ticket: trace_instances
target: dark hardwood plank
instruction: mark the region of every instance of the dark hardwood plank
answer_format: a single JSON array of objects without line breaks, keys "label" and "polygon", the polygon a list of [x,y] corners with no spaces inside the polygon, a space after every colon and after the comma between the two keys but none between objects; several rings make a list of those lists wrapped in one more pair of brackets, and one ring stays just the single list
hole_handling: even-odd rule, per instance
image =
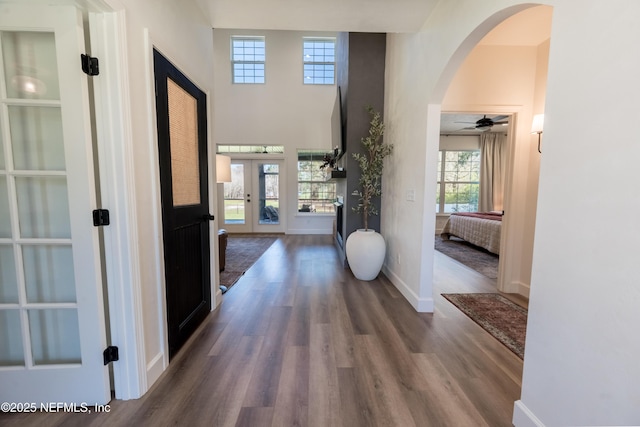
[{"label": "dark hardwood plank", "polygon": [[269,407],[274,405],[276,398],[286,348],[285,344],[287,335],[287,327],[291,314],[291,307],[272,307],[270,318],[267,322],[268,326],[265,331],[263,344],[253,369],[251,380],[244,399],[243,406],[248,407]]},{"label": "dark hardwood plank", "polygon": [[316,324],[311,326],[310,355],[309,402],[309,425],[319,427],[340,426],[340,404],[337,373],[329,324]]},{"label": "dark hardwood plank", "polygon": [[522,361],[439,294],[443,292],[495,292],[495,282],[438,253],[435,258],[434,291],[435,313],[417,313],[384,275],[371,282],[361,282],[341,266],[331,236],[281,236],[224,296],[222,304],[209,316],[176,356],[158,382],[141,399],[129,401],[112,400],[109,414],[0,414],[0,426],[127,426],[131,425],[250,426],[356,426],[510,426],[514,401],[520,398]]},{"label": "dark hardwood plank", "polygon": [[283,363],[284,368],[280,380],[273,418],[272,426],[308,426],[309,389],[309,347],[303,347],[289,346],[286,351]]}]

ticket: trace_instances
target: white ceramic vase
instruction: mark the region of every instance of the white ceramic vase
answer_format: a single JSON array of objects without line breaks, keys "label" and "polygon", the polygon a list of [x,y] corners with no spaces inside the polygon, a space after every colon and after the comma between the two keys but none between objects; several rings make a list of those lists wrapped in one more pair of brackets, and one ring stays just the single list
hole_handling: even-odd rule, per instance
[{"label": "white ceramic vase", "polygon": [[346,253],[348,262],[352,272],[357,279],[365,281],[370,281],[376,278],[382,267],[385,258],[386,250],[386,246],[383,236],[372,229],[359,229],[349,235],[346,242]]}]

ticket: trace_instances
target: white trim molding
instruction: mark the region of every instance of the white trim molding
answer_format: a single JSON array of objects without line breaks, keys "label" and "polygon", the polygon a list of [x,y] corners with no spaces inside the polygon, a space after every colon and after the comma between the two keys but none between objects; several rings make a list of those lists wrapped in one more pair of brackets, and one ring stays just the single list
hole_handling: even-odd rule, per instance
[{"label": "white trim molding", "polygon": [[516,427],[545,427],[545,424],[536,417],[527,407],[520,399],[514,403],[514,414],[512,420],[513,425]]},{"label": "white trim molding", "polygon": [[95,99],[96,127],[100,190],[102,206],[110,211],[111,225],[104,228],[105,263],[111,339],[111,344],[120,347],[120,360],[113,367],[116,398],[124,400],[139,398],[147,390],[143,324],[141,306],[142,299],[137,248],[138,235],[136,217],[135,189],[133,163],[133,142],[131,130],[127,62],[127,51],[125,11],[108,13],[89,13],[92,55],[99,57],[101,70],[100,78],[93,78]]},{"label": "white trim molding", "polygon": [[434,311],[434,298],[422,298],[418,295],[398,276],[384,264],[382,270],[383,272],[388,279],[399,291],[403,296],[414,308],[418,312],[425,312],[429,313]]}]

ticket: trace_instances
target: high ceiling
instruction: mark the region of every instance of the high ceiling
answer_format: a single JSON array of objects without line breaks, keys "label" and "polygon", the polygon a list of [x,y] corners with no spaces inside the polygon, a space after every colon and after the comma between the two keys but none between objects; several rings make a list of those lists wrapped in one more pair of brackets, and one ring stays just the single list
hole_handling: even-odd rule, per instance
[{"label": "high ceiling", "polygon": [[324,0],[320,2],[309,0],[195,0],[208,15],[214,28],[327,31],[382,32],[417,32],[440,0]]},{"label": "high ceiling", "polygon": [[[308,0],[194,0],[208,16],[213,28],[288,30],[376,32],[415,32],[420,30],[431,13],[441,1],[452,1],[448,0],[326,0],[320,2]],[[518,19],[512,20],[493,31],[482,41],[486,44],[515,45],[537,45],[550,36],[550,7],[534,7],[516,15]]]},{"label": "high ceiling", "polygon": [[[321,4],[310,0],[194,0],[210,18],[213,28],[281,30],[381,32],[416,32],[420,30],[430,14],[440,1],[451,1],[446,0],[323,0]],[[542,43],[550,37],[552,7],[540,6],[528,9],[515,15],[493,29],[479,44],[489,45],[536,46]],[[469,122],[473,123],[482,118],[484,114],[442,114],[441,133],[449,134],[453,133],[469,135],[477,134],[480,132],[463,128],[473,125],[457,122]],[[498,131],[499,126],[494,126],[490,131]]]}]

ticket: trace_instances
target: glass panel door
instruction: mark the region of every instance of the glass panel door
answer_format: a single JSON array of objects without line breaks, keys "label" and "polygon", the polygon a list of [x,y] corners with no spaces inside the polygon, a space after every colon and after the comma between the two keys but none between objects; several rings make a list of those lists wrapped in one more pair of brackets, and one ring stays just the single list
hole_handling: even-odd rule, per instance
[{"label": "glass panel door", "polygon": [[251,190],[251,160],[232,160],[231,165],[231,182],[224,183],[223,204],[221,211],[223,216],[223,228],[230,232],[241,233],[247,233],[252,231]]},{"label": "glass panel door", "polygon": [[282,161],[248,160],[231,160],[231,174],[232,182],[224,184],[223,206],[218,207],[223,216],[222,225],[228,231],[234,233],[273,232],[284,232],[284,223],[282,219],[283,206],[280,175],[283,167]]},{"label": "glass panel door", "polygon": [[[5,6],[0,17],[0,384],[0,401],[49,402],[57,401],[106,403],[110,396],[107,370],[99,359],[106,343],[96,232],[91,223],[91,210],[95,208],[91,149],[86,78],[80,71],[78,61],[71,65],[68,57],[79,58],[81,42],[71,29],[79,25],[78,14],[74,7],[49,13],[46,7]],[[54,29],[48,31],[28,30],[29,26]]]},{"label": "glass panel door", "polygon": [[[7,354],[22,354],[22,358],[7,357],[9,365],[33,366],[64,363],[81,363],[73,259],[71,255],[71,227],[69,213],[67,179],[56,63],[54,34],[23,31],[4,31],[0,33],[4,74],[4,86],[7,94],[6,111],[6,165],[1,184],[2,210],[15,209],[15,230],[5,230],[1,233],[12,240],[3,246],[7,268],[11,262],[9,281],[0,284],[4,294],[14,295],[11,306],[2,310],[13,330],[5,330],[10,339]],[[5,224],[4,229],[10,224],[8,211]],[[46,104],[37,105],[40,100],[48,100]],[[21,334],[23,323],[27,333]],[[17,285],[17,295],[24,298],[15,299]],[[16,196],[10,200],[8,194]],[[19,344],[22,349],[12,347]],[[22,335],[24,340],[16,339]]]},{"label": "glass panel door", "polygon": [[270,161],[254,160],[252,166],[254,177],[253,176],[254,190],[257,196],[256,200],[257,204],[255,207],[256,219],[254,223],[254,231],[265,232],[280,232],[284,231],[284,226],[280,216],[281,208],[280,174],[281,168],[281,162],[277,161]]}]

